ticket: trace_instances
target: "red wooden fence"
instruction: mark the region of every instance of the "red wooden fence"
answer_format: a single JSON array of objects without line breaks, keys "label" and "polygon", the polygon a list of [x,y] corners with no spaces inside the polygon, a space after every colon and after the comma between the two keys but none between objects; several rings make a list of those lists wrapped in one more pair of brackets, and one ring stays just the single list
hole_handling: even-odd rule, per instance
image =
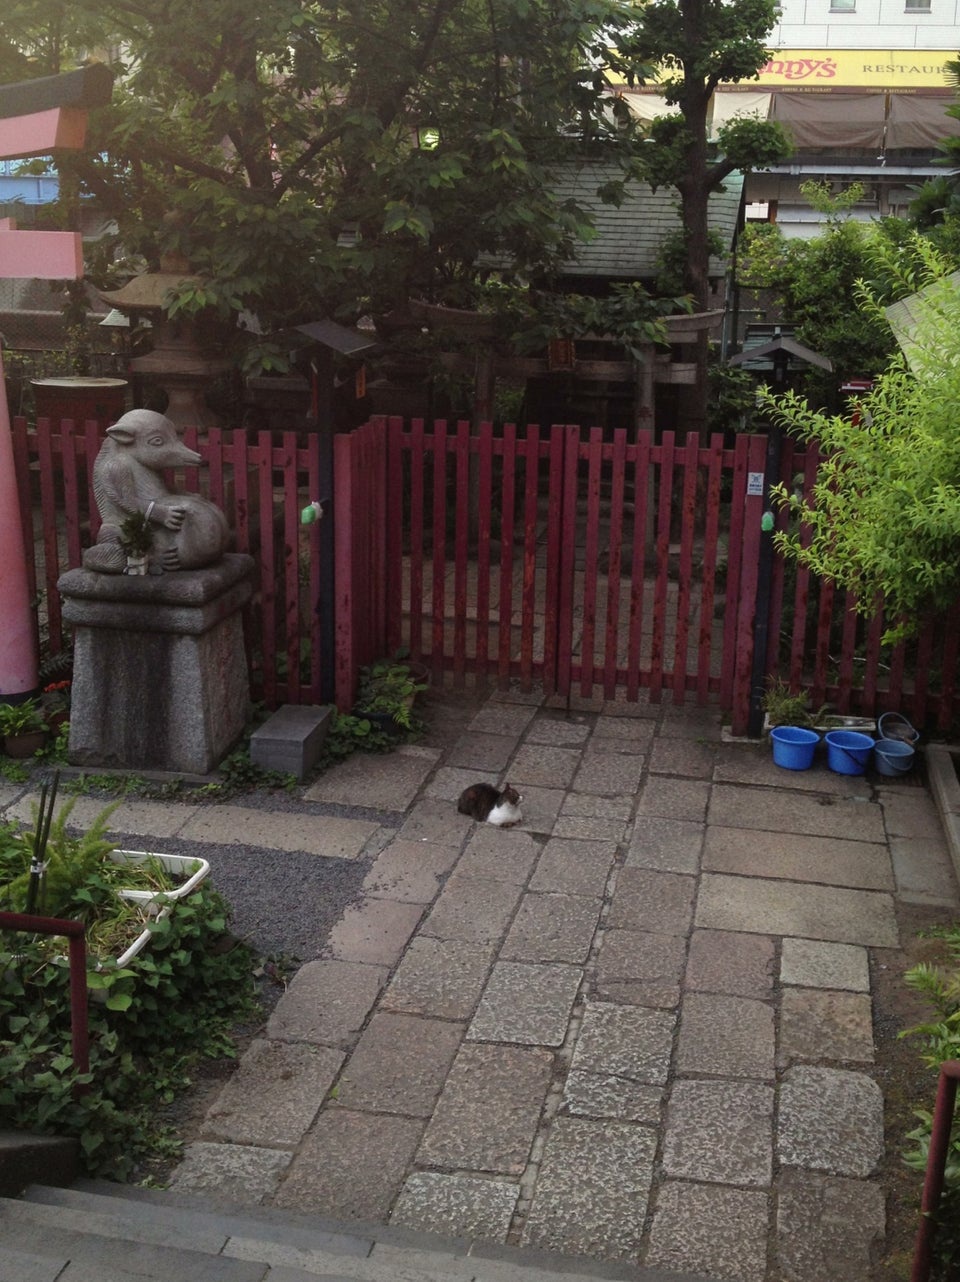
[{"label": "red wooden fence", "polygon": [[[713,438],[611,434],[569,426],[483,426],[379,419],[334,440],[334,502],[319,525],[299,526],[299,510],[320,495],[318,438],[211,431],[202,442],[186,434],[210,466],[187,474],[179,484],[201,489],[226,510],[239,549],[256,557],[258,585],[247,627],[253,690],[271,708],[283,702],[320,702],[321,672],[333,664],[337,704],[350,707],[360,665],[405,646],[428,665],[436,680],[542,683],[546,691],[563,695],[715,701],[732,711],[734,730],[745,729],[751,691],[753,638],[763,498],[756,490],[766,462],[763,437]],[[769,671],[844,712],[871,714],[899,708],[917,724],[950,730],[956,714],[960,609],[925,626],[915,639],[892,648],[882,645],[883,617],[865,620],[854,612],[846,593],[775,557],[771,596]],[[56,581],[97,532],[89,475],[100,442],[96,426],[40,423],[33,430],[20,418],[14,424],[15,455],[27,547],[34,548],[33,572],[42,625],[52,652],[64,646]],[[336,573],[334,654],[321,653],[319,541],[333,538]],[[818,457],[785,443],[782,476],[812,485]]]}]

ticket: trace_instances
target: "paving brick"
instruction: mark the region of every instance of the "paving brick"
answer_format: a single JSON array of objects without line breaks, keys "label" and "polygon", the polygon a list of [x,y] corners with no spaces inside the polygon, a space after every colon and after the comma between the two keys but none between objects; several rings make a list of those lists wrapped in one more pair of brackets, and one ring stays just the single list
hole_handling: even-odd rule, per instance
[{"label": "paving brick", "polygon": [[680,986],[686,959],[686,940],[681,936],[625,930],[606,929],[602,935],[600,951],[595,971],[593,989],[597,999],[638,1005],[669,1008],[677,1006],[680,998]]},{"label": "paving brick", "polygon": [[668,739],[658,738],[654,743],[650,761],[650,773],[709,780],[712,776],[717,756],[717,746],[710,743],[701,743],[687,739]]},{"label": "paving brick", "polygon": [[685,935],[690,931],[696,882],[692,877],[632,867],[625,867],[619,870],[613,901],[606,924],[611,929],[628,929],[680,935]]},{"label": "paving brick", "polygon": [[788,988],[783,991],[781,1001],[781,1018],[778,1063],[782,1068],[793,1060],[840,1060],[872,1063],[874,1059],[871,1000],[868,993],[826,991],[809,988]]},{"label": "paving brick", "polygon": [[582,969],[567,965],[540,965],[502,961],[495,964],[467,1035],[470,1040],[518,1043],[528,1045],[560,1046],[565,1039],[571,1011],[582,979]]},{"label": "paving brick", "polygon": [[644,815],[637,818],[625,861],[627,866],[677,873],[695,873],[699,871],[705,828],[703,823],[687,820],[678,820]]},{"label": "paving brick", "polygon": [[358,904],[349,906],[330,934],[329,947],[333,957],[340,960],[363,962],[392,968],[399,960],[423,913],[422,905],[366,897]]},{"label": "paving brick", "polygon": [[867,950],[862,946],[796,938],[785,938],[782,944],[780,978],[782,984],[818,988],[870,992],[869,962]]},{"label": "paving brick", "polygon": [[519,736],[529,728],[537,715],[536,707],[498,703],[488,703],[471,718],[468,724],[468,732],[473,733]]},{"label": "paving brick", "polygon": [[327,1108],[317,1119],[289,1166],[286,1176],[273,1201],[273,1205],[351,1220],[385,1221],[401,1188],[423,1132],[424,1122],[418,1119],[353,1112],[343,1108]]},{"label": "paving brick", "polygon": [[772,1086],[756,1082],[700,1081],[678,1081],[673,1086],[667,1111],[662,1162],[667,1177],[712,1182],[767,1187],[771,1182],[773,1137],[772,1133],[774,1094]]},{"label": "paving brick", "polygon": [[615,1075],[628,1081],[654,1085],[666,1083],[676,1024],[676,1015],[672,1012],[594,1002],[587,1002],[571,1064],[571,1071],[603,1078]]},{"label": "paving brick", "polygon": [[762,1002],[736,996],[687,992],[683,998],[677,1059],[678,1072],[771,1081],[774,1076],[774,1012],[772,1006]]},{"label": "paving brick", "polygon": [[540,713],[529,725],[526,735],[526,742],[558,747],[573,748],[582,746],[591,735],[591,718],[581,715],[568,718],[547,715]]},{"label": "paving brick", "polygon": [[767,997],[772,993],[775,962],[774,940],[768,936],[732,931],[696,930],[692,933],[684,986],[693,990],[722,993],[760,999]]},{"label": "paving brick", "polygon": [[387,977],[387,968],[353,962],[323,960],[308,963],[299,970],[271,1014],[267,1029],[268,1037],[279,1040],[311,1042],[336,1047],[349,1047],[364,1024]]},{"label": "paving brick", "polygon": [[293,1147],[298,1144],[313,1121],[344,1060],[343,1051],[303,1042],[290,1043],[257,1039],[251,1043],[240,1063],[208,1111],[201,1132],[202,1139],[271,1148]]},{"label": "paving brick", "polygon": [[700,927],[829,940],[883,948],[899,947],[899,936],[892,898],[886,893],[753,878],[736,877],[705,873],[701,878],[696,911],[696,924]]},{"label": "paving brick", "polygon": [[580,762],[581,754],[579,750],[555,747],[535,743],[528,740],[519,749],[510,767],[510,781],[522,791],[524,785],[557,788],[569,788]]},{"label": "paving brick", "polygon": [[424,796],[431,799],[452,802],[454,811],[456,811],[456,803],[464,789],[477,783],[490,782],[489,772],[478,769],[466,769],[441,766],[435,772],[424,787]]},{"label": "paving brick", "polygon": [[496,947],[491,944],[474,944],[458,940],[444,940],[420,935],[413,939],[380,1002],[381,1008],[443,1019],[466,1020],[471,1017],[479,1001],[496,953]]},{"label": "paving brick", "polygon": [[199,1142],[187,1145],[182,1159],[170,1179],[170,1187],[178,1192],[196,1192],[213,1195],[229,1201],[256,1205],[270,1201],[276,1192],[284,1173],[291,1161],[291,1153],[268,1148],[243,1145]]},{"label": "paving brick", "polygon": [[884,1196],[880,1185],[866,1181],[834,1178],[794,1169],[784,1171],[779,1181],[777,1223],[777,1257],[780,1275],[787,1282],[866,1282],[873,1278],[872,1257],[882,1243],[885,1227]]},{"label": "paving brick", "polygon": [[391,1216],[391,1224],[445,1236],[463,1238],[479,1238],[502,1242],[506,1240],[519,1192],[519,1185],[515,1182],[433,1172],[414,1172],[407,1178]]},{"label": "paving brick", "polygon": [[760,829],[776,833],[788,832],[881,843],[885,840],[882,807],[867,801],[822,794],[807,795],[794,791],[715,784],[712,791],[708,817],[709,824],[728,827]]},{"label": "paving brick", "polygon": [[565,1253],[612,1259],[636,1259],[640,1247],[656,1149],[656,1133],[651,1129],[628,1123],[561,1117],[555,1120],[548,1139],[532,1203],[523,1231],[523,1244]]},{"label": "paving brick", "polygon": [[687,738],[709,742],[720,741],[722,733],[721,716],[715,708],[696,707],[688,704],[681,706],[665,702],[660,705],[661,717],[659,732],[664,738]]},{"label": "paving brick", "polygon": [[552,832],[564,798],[567,794],[559,788],[534,788],[525,783],[520,793],[521,800],[520,807],[523,814],[523,821],[509,831],[513,832],[528,832],[547,833]]},{"label": "paving brick", "polygon": [[422,934],[440,938],[455,939],[476,943],[499,943],[505,934],[522,893],[521,886],[484,877],[465,876],[458,869],[449,879],[421,929]]},{"label": "paving brick", "polygon": [[448,801],[425,796],[407,811],[404,821],[396,833],[397,838],[413,842],[426,842],[452,846],[458,849],[462,846],[464,839],[473,826],[473,821],[467,816],[458,814],[455,805],[451,805]]},{"label": "paving brick", "polygon": [[628,1080],[618,1074],[603,1074],[571,1070],[564,1084],[563,1107],[565,1112],[571,1115],[643,1123],[654,1126],[660,1125],[663,1094],[662,1089],[658,1086]]},{"label": "paving brick", "polygon": [[367,896],[420,904],[430,903],[439,892],[443,879],[456,863],[458,853],[455,847],[398,839],[392,841],[378,856],[363,883],[363,891]]},{"label": "paving brick", "polygon": [[653,741],[656,726],[649,717],[632,717],[603,715],[597,718],[591,738],[591,746],[606,751],[646,752]]},{"label": "paving brick", "polygon": [[484,1171],[519,1176],[525,1168],[551,1077],[554,1055],[543,1048],[468,1043],[461,1047],[417,1154],[417,1161],[425,1165],[444,1167],[462,1171]]},{"label": "paving brick", "polygon": [[505,882],[520,886],[526,883],[542,849],[541,844],[528,834],[516,829],[503,829],[493,825],[479,825],[472,834],[457,865],[457,873],[459,877],[482,878]]},{"label": "paving brick", "polygon": [[609,797],[577,792],[563,793],[563,802],[559,813],[561,818],[593,817],[626,822],[630,819],[633,809],[633,797]]},{"label": "paving brick", "polygon": [[703,869],[715,872],[820,883],[877,890],[892,890],[895,884],[886,845],[826,837],[756,831],[751,829],[710,826],[707,830],[703,856]]},{"label": "paving brick", "polygon": [[705,781],[651,775],[644,785],[638,805],[638,816],[651,816],[696,822],[701,822],[705,819],[711,786]]},{"label": "paving brick", "polygon": [[446,762],[449,767],[485,772],[494,781],[503,772],[517,747],[518,735],[513,735],[479,733],[471,729],[461,737],[446,756]]},{"label": "paving brick", "polygon": [[530,882],[530,889],[536,891],[573,894],[598,899],[603,897],[607,881],[616,853],[616,845],[609,841],[582,841],[563,838],[551,838],[544,847]]},{"label": "paving brick", "polygon": [[765,1282],[769,1199],[765,1192],[668,1181],[658,1192],[645,1264],[649,1267],[721,1278],[726,1282]]},{"label": "paving brick", "polygon": [[516,916],[501,950],[501,958],[505,960],[533,962],[565,962],[582,966],[587,960],[596,930],[602,904],[601,900],[569,895],[526,894],[522,899]]},{"label": "paving brick", "polygon": [[553,836],[561,838],[610,841],[618,844],[624,839],[628,826],[624,819],[565,815],[561,814],[556,819],[551,830]]},{"label": "paving brick", "polygon": [[778,1129],[778,1154],[781,1165],[802,1167],[842,1176],[867,1177],[874,1173],[883,1155],[883,1097],[877,1084],[865,1074],[838,1069],[801,1065],[795,1065],[785,1072],[780,1090]]},{"label": "paving brick", "polygon": [[571,785],[574,791],[598,795],[634,794],[639,786],[644,764],[644,756],[637,754],[625,754],[621,752],[600,751],[592,748],[584,752],[580,766]]},{"label": "paving brick", "polygon": [[442,1088],[446,1075],[463,1038],[463,1024],[379,1011],[372,1018],[344,1069],[336,1105],[352,1110],[393,1113],[410,1116],[429,1117]]}]

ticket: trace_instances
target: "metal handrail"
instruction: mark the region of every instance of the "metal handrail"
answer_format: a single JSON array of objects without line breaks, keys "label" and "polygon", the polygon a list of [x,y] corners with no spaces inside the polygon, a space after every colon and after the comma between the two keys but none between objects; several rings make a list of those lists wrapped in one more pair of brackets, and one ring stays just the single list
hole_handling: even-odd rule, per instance
[{"label": "metal handrail", "polygon": [[[89,1046],[86,967],[85,924],[81,921],[51,918],[22,913],[0,912],[0,930],[6,930],[67,937],[69,946],[71,1025],[72,1055],[75,1072],[81,1075],[89,1072]],[[82,1093],[89,1088],[85,1085],[77,1085],[77,1093]]]},{"label": "metal handrail", "polygon": [[914,1258],[910,1282],[928,1282],[931,1267],[933,1241],[936,1228],[935,1216],[942,1192],[958,1085],[960,1081],[960,1060],[941,1062],[921,1204],[921,1216],[916,1238]]}]

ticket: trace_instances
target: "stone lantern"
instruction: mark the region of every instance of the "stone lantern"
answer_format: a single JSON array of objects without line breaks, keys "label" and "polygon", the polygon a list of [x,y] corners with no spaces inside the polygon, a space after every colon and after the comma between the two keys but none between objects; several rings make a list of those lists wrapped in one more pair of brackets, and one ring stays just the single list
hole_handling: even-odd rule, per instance
[{"label": "stone lantern", "polygon": [[200,284],[202,279],[190,273],[188,262],[178,254],[161,257],[161,271],[143,273],[133,278],[119,290],[99,293],[102,299],[121,312],[152,321],[153,351],[130,361],[130,372],[139,375],[147,384],[161,387],[168,394],[168,403],[164,413],[181,431],[188,426],[195,426],[202,430],[218,425],[218,418],[206,403],[204,392],[211,379],[230,369],[230,361],[206,355],[200,341],[195,320],[187,318],[167,318],[161,308],[168,295],[183,284]]}]

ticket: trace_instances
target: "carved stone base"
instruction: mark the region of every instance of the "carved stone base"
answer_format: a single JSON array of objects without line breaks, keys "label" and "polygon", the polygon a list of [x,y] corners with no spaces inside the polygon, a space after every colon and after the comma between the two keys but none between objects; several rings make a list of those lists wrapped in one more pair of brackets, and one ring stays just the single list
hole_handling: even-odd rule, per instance
[{"label": "carved stone base", "polygon": [[252,591],[253,559],[246,555],[228,554],[218,564],[201,570],[142,577],[100,574],[82,569],[67,572],[57,583],[63,599],[63,616],[74,631],[74,661],[68,758],[74,765],[203,773],[211,771],[241,737],[248,712],[249,688],[240,614]]}]

